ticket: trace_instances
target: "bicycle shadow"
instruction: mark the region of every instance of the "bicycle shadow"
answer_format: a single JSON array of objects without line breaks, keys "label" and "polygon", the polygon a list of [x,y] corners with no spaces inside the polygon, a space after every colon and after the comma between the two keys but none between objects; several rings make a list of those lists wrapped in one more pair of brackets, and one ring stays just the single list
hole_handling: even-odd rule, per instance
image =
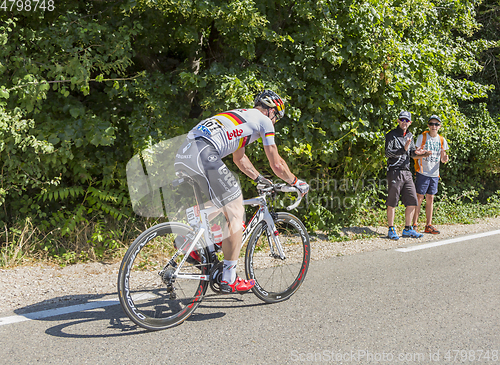
[{"label": "bicycle shadow", "polygon": [[[86,294],[57,297],[14,310],[15,314],[25,317],[30,320],[49,322],[61,322],[45,330],[46,334],[56,337],[69,338],[109,338],[144,334],[150,332],[133,323],[122,310],[116,293],[106,293],[97,295]],[[229,310],[262,305],[266,303],[246,303],[242,295],[228,296],[212,293],[207,293],[195,312],[185,322],[195,322],[208,321],[223,318]],[[101,333],[91,333],[87,330],[83,333],[77,333],[70,328],[102,321],[108,322],[106,328],[98,327]],[[58,306],[57,303],[64,303],[64,306]],[[62,314],[56,314],[59,310]],[[97,328],[93,324],[91,328]]]}]

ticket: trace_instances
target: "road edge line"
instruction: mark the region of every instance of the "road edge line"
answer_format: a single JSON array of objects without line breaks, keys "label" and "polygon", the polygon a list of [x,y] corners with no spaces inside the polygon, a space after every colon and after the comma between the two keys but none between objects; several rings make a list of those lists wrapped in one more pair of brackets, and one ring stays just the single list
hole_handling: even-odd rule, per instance
[{"label": "road edge line", "polygon": [[490,231],[476,234],[449,239],[442,241],[438,241],[419,245],[395,249],[395,251],[401,252],[405,253],[424,249],[436,247],[449,244],[460,242],[493,235],[500,234],[500,230]]}]

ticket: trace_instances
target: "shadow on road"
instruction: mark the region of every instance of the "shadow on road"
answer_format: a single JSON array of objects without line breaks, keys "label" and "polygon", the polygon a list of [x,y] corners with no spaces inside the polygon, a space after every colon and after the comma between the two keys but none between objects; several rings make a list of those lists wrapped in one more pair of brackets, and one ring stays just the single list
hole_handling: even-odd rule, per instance
[{"label": "shadow on road", "polygon": [[[57,297],[18,309],[14,311],[17,315],[24,316],[33,320],[59,323],[55,326],[48,328],[45,333],[52,336],[70,338],[104,338],[142,334],[148,332],[132,322],[123,311],[117,299],[117,293],[109,293],[100,295],[77,295]],[[228,311],[240,308],[260,306],[266,303],[250,303],[244,300],[242,295],[223,296],[218,294],[207,294],[197,309],[186,321],[200,322],[207,321],[224,317]],[[84,330],[72,331],[71,327],[76,327],[95,321],[108,323],[105,328],[93,326],[88,327]],[[86,308],[85,305],[94,305],[94,308]],[[51,311],[68,311],[61,314]],[[100,333],[88,333],[94,329]],[[99,306],[100,302],[104,305]]]}]

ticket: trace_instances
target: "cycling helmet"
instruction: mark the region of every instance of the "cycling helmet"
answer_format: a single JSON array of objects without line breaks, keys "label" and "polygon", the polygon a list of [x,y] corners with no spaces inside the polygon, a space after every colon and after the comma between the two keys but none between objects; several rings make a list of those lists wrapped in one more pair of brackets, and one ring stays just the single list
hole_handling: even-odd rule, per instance
[{"label": "cycling helmet", "polygon": [[264,90],[255,98],[254,102],[254,106],[258,106],[259,103],[270,108],[276,108],[278,115],[278,120],[284,116],[285,108],[283,100],[274,92],[270,90]]}]

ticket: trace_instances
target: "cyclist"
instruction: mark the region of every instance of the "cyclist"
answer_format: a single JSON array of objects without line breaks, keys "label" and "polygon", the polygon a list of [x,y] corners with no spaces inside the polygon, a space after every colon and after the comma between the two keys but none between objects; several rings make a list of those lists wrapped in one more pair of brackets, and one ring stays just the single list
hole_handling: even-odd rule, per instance
[{"label": "cyclist", "polygon": [[277,176],[298,189],[303,196],[309,191],[309,185],[295,176],[278,152],[274,139],[275,133],[274,124],[284,116],[285,107],[282,99],[271,90],[264,90],[254,99],[254,109],[237,109],[218,114],[200,122],[188,133],[187,139],[177,152],[175,163],[175,169],[189,175],[198,182],[202,191],[218,208],[222,208],[228,224],[229,234],[222,242],[222,250],[224,254],[223,270],[220,290],[224,293],[246,292],[255,285],[254,280],[243,280],[236,275],[236,266],[242,242],[242,224],[244,213],[242,193],[236,178],[221,160],[231,153],[234,162],[243,173],[259,184],[271,185],[271,181],[263,177],[253,165],[245,153],[245,147],[259,138],[262,139],[264,150],[272,170]]}]

